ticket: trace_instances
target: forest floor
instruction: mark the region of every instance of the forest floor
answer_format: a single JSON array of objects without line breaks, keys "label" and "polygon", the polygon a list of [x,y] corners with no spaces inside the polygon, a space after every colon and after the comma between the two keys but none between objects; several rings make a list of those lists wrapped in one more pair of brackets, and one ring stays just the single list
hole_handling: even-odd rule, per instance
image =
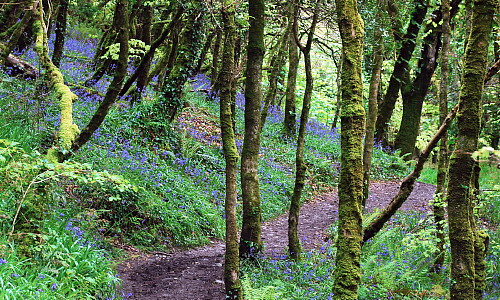
[{"label": "forest floor", "polygon": [[[220,241],[213,241],[210,245],[188,250],[179,250],[168,253],[136,254],[134,258],[129,259],[118,266],[118,272],[123,282],[123,290],[125,294],[131,293],[130,299],[155,300],[163,299],[190,300],[216,300],[225,299],[223,277],[223,265],[224,243]],[[325,244],[326,237],[326,230],[334,221],[337,216],[338,208],[338,198],[336,189],[313,197],[301,208],[300,216],[299,232],[304,250],[318,249]],[[275,219],[267,222],[263,226],[262,238],[265,246],[264,254],[272,256],[285,254],[285,250],[287,243],[287,213]],[[372,211],[376,208],[382,209],[389,203],[398,190],[400,184],[396,182],[376,182],[371,185],[371,195],[367,202],[367,210]],[[430,210],[428,204],[433,195],[435,189],[433,185],[417,182],[411,195],[403,205],[401,210],[422,211]]]}]

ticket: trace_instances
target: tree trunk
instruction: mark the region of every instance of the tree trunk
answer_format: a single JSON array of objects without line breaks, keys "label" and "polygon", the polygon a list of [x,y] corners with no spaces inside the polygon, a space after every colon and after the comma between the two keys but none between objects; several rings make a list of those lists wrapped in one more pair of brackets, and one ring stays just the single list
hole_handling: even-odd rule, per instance
[{"label": "tree trunk", "polygon": [[338,22],[342,43],[343,61],[342,73],[341,131],[341,166],[339,188],[339,224],[333,288],[334,299],[358,299],[357,295],[361,274],[360,264],[362,233],[362,206],[363,182],[362,159],[362,140],[364,128],[363,89],[362,76],[363,43],[364,27],[363,22],[357,8],[357,2],[353,0],[336,0]]},{"label": "tree trunk", "polygon": [[226,293],[226,299],[231,299],[242,300],[242,291],[239,276],[240,268],[238,242],[238,226],[236,214],[237,196],[237,173],[238,151],[236,146],[235,131],[233,124],[233,117],[231,107],[235,92],[233,81],[235,77],[234,70],[234,53],[236,38],[235,9],[233,2],[229,0],[226,0],[222,13],[224,24],[225,37],[222,61],[222,65],[220,73],[220,115],[222,142],[226,165],[225,169],[226,181],[225,209],[226,221],[226,241],[224,272],[224,278]]},{"label": "tree trunk", "polygon": [[[116,5],[115,12],[113,20],[114,26],[118,31],[118,39],[120,44],[119,57],[117,62],[113,79],[109,86],[105,96],[90,121],[74,141],[71,146],[72,152],[76,152],[92,137],[93,133],[97,130],[104,120],[119,94],[122,84],[127,72],[129,44],[129,33],[128,8],[127,10],[128,4],[127,0],[120,0]],[[72,154],[69,152],[65,156],[66,159]]]},{"label": "tree trunk", "polygon": [[73,122],[72,109],[73,102],[78,98],[68,87],[64,82],[64,78],[59,69],[52,62],[48,54],[48,39],[44,30],[45,26],[43,18],[43,7],[40,5],[34,14],[33,32],[35,33],[36,39],[34,50],[38,54],[42,66],[46,71],[46,75],[49,79],[50,83],[54,90],[57,98],[60,112],[60,125],[57,134],[57,144],[53,145],[48,151],[46,157],[49,162],[54,163],[61,161],[63,152],[69,152],[71,145],[79,131],[77,125]]},{"label": "tree trunk", "polygon": [[201,4],[200,7],[192,10],[190,13],[190,20],[187,21],[179,42],[179,46],[175,63],[170,72],[167,79],[162,88],[160,99],[154,108],[154,118],[166,124],[171,123],[175,118],[184,105],[183,97],[181,97],[184,86],[187,80],[191,77],[195,67],[194,63],[197,59],[199,55],[199,50],[201,47],[201,43],[203,24],[203,13],[204,9]]},{"label": "tree trunk", "polygon": [[261,131],[265,124],[267,117],[269,108],[271,104],[274,104],[278,89],[278,83],[280,80],[281,75],[283,66],[285,63],[285,55],[287,48],[289,33],[287,29],[281,38],[276,45],[277,50],[272,57],[269,67],[268,74],[269,87],[264,100],[264,106],[261,113]]},{"label": "tree trunk", "polygon": [[381,75],[383,60],[383,53],[384,49],[382,37],[382,33],[381,26],[383,25],[379,23],[382,17],[381,11],[382,7],[380,1],[377,4],[377,11],[375,16],[376,22],[374,32],[374,41],[375,45],[373,50],[374,54],[373,63],[370,82],[368,102],[368,110],[365,130],[365,134],[363,152],[363,201],[362,205],[364,208],[369,194],[370,172],[374,141],[374,133],[378,108],[378,93],[380,85]]},{"label": "tree trunk", "polygon": [[261,232],[261,217],[260,194],[258,175],[258,155],[260,147],[260,133],[261,91],[262,65],[264,53],[264,21],[265,5],[263,0],[248,0],[250,21],[248,36],[247,59],[245,90],[245,128],[241,162],[241,178],[243,209],[243,214],[242,229],[239,248],[240,252],[240,257],[247,258],[251,258],[262,251]]},{"label": "tree trunk", "polygon": [[[413,81],[408,80],[402,90],[403,106],[403,114],[401,124],[395,142],[395,148],[401,150],[401,155],[409,159],[414,151],[416,142],[419,132],[423,102],[429,88],[432,77],[436,68],[439,50],[441,46],[441,31],[442,11],[439,9],[433,12],[432,21],[427,24],[424,31],[424,39],[420,58],[418,64],[416,75]],[[451,2],[450,19],[456,14],[460,0],[454,0]],[[438,24],[435,28],[434,24]]]},{"label": "tree trunk", "polygon": [[52,57],[52,60],[55,66],[60,67],[60,63],[62,58],[64,47],[66,31],[67,23],[68,8],[69,2],[68,0],[60,0],[59,7],[57,12],[55,33],[56,37],[54,44],[54,49]]},{"label": "tree trunk", "polygon": [[450,290],[450,297],[455,300],[464,299],[476,299],[477,289],[475,292],[475,245],[479,241],[475,240],[473,218],[471,214],[473,205],[471,195],[474,183],[472,181],[475,162],[472,155],[477,149],[481,118],[481,100],[486,69],[487,56],[493,17],[498,4],[498,0],[475,0],[474,3],[470,35],[468,39],[465,57],[462,86],[459,100],[458,125],[458,132],[455,149],[450,159],[448,190],[447,198],[448,202],[449,236],[451,247],[451,274],[452,284]]},{"label": "tree trunk", "polygon": [[16,26],[10,37],[9,41],[6,46],[2,50],[0,58],[0,65],[3,65],[8,57],[14,49],[18,43],[20,39],[22,34],[25,30],[32,20],[32,17],[34,13],[38,8],[39,1],[37,0],[29,3],[31,8],[26,11],[23,17],[20,22],[12,26]]},{"label": "tree trunk", "polygon": [[295,12],[298,9],[292,0],[288,6],[288,12],[287,10],[289,31],[288,48],[288,63],[289,63],[287,79],[287,84],[285,94],[284,123],[283,132],[286,137],[290,138],[295,135],[296,129],[296,84],[299,61],[299,51],[294,36],[292,28]]},{"label": "tree trunk", "polygon": [[[445,218],[445,188],[448,163],[448,144],[447,133],[444,133],[441,139],[438,157],[438,163],[437,176],[436,180],[437,184],[432,206],[433,208],[434,221],[436,226],[437,250],[436,257],[431,271],[437,272],[441,272],[445,256],[445,230],[444,226]],[[443,15],[443,22],[442,26],[443,34],[443,40],[441,62],[441,77],[439,89],[439,100],[440,122],[443,123],[448,113],[448,101],[447,96],[448,92],[449,60],[448,58],[450,50],[451,31],[450,24],[450,0],[442,0],[441,4]]]},{"label": "tree trunk", "polygon": [[375,139],[380,142],[385,146],[389,145],[387,138],[388,127],[401,87],[404,78],[409,72],[409,63],[414,51],[416,44],[416,40],[423,21],[427,12],[427,0],[415,0],[415,7],[412,12],[407,30],[403,38],[402,46],[399,51],[389,83],[383,100],[378,110],[375,129]]},{"label": "tree trunk", "polygon": [[310,29],[308,33],[306,45],[302,45],[298,37],[298,23],[299,11],[294,18],[293,31],[296,42],[299,48],[304,55],[306,76],[306,85],[303,100],[303,105],[301,113],[299,132],[297,139],[296,162],[296,172],[294,188],[290,203],[288,223],[288,249],[290,257],[295,260],[300,260],[301,247],[298,235],[298,226],[300,207],[300,201],[304,185],[305,185],[307,167],[304,161],[304,153],[306,132],[310,108],[313,89],[313,81],[311,59],[310,55],[315,29],[317,24],[322,0],[317,1]]}]

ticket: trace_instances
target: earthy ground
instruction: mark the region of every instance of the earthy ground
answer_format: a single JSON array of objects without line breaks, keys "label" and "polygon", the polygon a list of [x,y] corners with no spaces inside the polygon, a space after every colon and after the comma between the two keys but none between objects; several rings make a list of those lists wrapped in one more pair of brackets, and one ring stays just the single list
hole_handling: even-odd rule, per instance
[{"label": "earthy ground", "polygon": [[[191,250],[168,253],[158,253],[139,256],[119,265],[118,270],[123,282],[123,287],[125,294],[133,294],[127,299],[156,300],[161,299],[184,300],[213,300],[224,299],[224,285],[222,280],[224,244],[220,242],[214,242],[209,245]],[[304,249],[319,248],[325,241],[325,229],[333,222],[337,215],[338,203],[337,192],[332,192],[316,196],[301,208],[299,229]],[[265,244],[265,254],[270,255],[283,253],[287,242],[287,216],[285,215],[267,223],[263,227],[262,238]],[[399,183],[391,182],[378,182],[371,185],[371,195],[367,203],[367,208],[371,210],[385,207],[396,193],[399,187]],[[422,183],[416,183],[413,192],[401,208],[405,210],[427,210],[429,201],[434,193],[434,186]]]}]

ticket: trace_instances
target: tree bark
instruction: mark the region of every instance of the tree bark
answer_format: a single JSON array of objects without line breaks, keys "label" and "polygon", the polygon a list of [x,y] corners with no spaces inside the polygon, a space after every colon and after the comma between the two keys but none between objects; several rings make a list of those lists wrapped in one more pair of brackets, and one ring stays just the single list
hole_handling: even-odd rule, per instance
[{"label": "tree bark", "polygon": [[[437,182],[436,190],[432,204],[433,210],[434,220],[436,227],[437,249],[436,258],[432,267],[432,271],[440,273],[444,264],[445,252],[445,205],[444,201],[445,197],[445,188],[448,163],[448,142],[447,133],[446,131],[440,141],[440,146],[438,156],[438,165],[436,182]],[[450,0],[442,0],[441,4],[443,15],[443,22],[442,26],[443,34],[443,40],[441,60],[441,76],[439,90],[439,101],[440,123],[443,123],[448,113],[448,101],[447,96],[448,92],[449,60],[448,58],[450,50],[451,31],[450,24]]]},{"label": "tree bark", "polygon": [[374,54],[369,90],[368,105],[368,110],[365,130],[365,134],[363,150],[363,201],[362,205],[364,208],[369,194],[370,172],[374,141],[374,132],[376,123],[378,108],[378,93],[380,85],[381,75],[383,60],[383,53],[384,49],[382,37],[382,32],[381,28],[382,24],[379,23],[382,16],[381,12],[382,8],[382,4],[378,0],[377,7],[377,11],[375,16],[376,22],[374,32],[374,41],[375,45],[373,50]]},{"label": "tree bark", "polygon": [[364,128],[363,87],[362,78],[362,63],[364,26],[361,17],[358,12],[357,2],[353,0],[336,0],[336,7],[338,19],[338,24],[342,41],[343,64],[342,74],[341,131],[341,166],[339,188],[339,221],[337,247],[337,251],[335,263],[333,291],[333,299],[358,299],[357,295],[361,274],[360,264],[362,233],[362,206],[363,182],[362,159],[362,139]]},{"label": "tree bark", "polygon": [[[412,82],[410,79],[402,88],[403,108],[403,114],[401,124],[396,138],[394,147],[401,150],[401,155],[409,159],[414,151],[416,142],[420,128],[420,121],[422,110],[423,102],[429,88],[431,80],[437,65],[438,56],[441,45],[441,36],[442,32],[441,28],[442,14],[441,8],[433,12],[432,20],[426,26],[424,32],[424,39],[420,58],[418,64],[416,75]],[[458,5],[461,0],[453,0],[451,3],[450,18],[453,18],[458,9]]]},{"label": "tree bark", "polygon": [[56,163],[62,160],[62,153],[69,152],[71,145],[79,131],[77,125],[73,122],[72,109],[73,102],[78,98],[64,82],[64,79],[59,69],[52,62],[48,54],[48,39],[44,31],[45,26],[43,18],[43,7],[40,5],[34,14],[33,31],[36,37],[35,47],[34,48],[40,59],[41,65],[46,71],[46,76],[49,78],[50,84],[54,90],[57,98],[60,112],[60,126],[57,135],[57,143],[50,148],[46,156],[47,160],[52,163]]},{"label": "tree bark", "polygon": [[199,51],[203,32],[203,24],[202,22],[204,9],[201,4],[199,8],[195,8],[190,13],[190,18],[187,22],[180,39],[175,62],[162,88],[160,99],[154,108],[155,118],[160,121],[169,124],[174,120],[178,113],[184,107],[184,102],[181,96],[185,82],[192,76],[195,67],[194,63],[197,59],[199,55]]},{"label": "tree bark", "polygon": [[265,5],[263,0],[248,0],[249,7],[250,25],[248,35],[247,60],[245,88],[245,128],[241,162],[241,178],[243,209],[243,214],[242,229],[239,248],[240,252],[240,257],[247,258],[252,258],[262,250],[261,231],[261,217],[260,194],[258,175],[258,155],[260,147],[260,132],[261,94],[262,65],[264,53],[264,21]]},{"label": "tree bark", "polygon": [[375,139],[383,145],[388,147],[387,132],[389,123],[404,79],[409,72],[409,63],[414,51],[416,44],[416,40],[423,21],[427,12],[427,0],[415,0],[415,7],[412,12],[407,30],[403,38],[402,45],[399,51],[389,83],[383,100],[378,110],[375,129]]},{"label": "tree bark", "polygon": [[236,214],[237,196],[237,173],[238,151],[236,146],[235,131],[231,106],[235,95],[235,91],[233,82],[235,77],[234,70],[234,53],[236,38],[235,9],[234,3],[230,0],[226,0],[222,9],[222,13],[225,37],[221,69],[220,72],[220,112],[221,132],[223,145],[223,149],[226,165],[225,169],[226,181],[225,209],[226,221],[226,236],[225,240],[226,246],[225,253],[224,278],[226,293],[226,299],[231,299],[242,300],[242,290],[239,276],[240,268],[238,242],[238,226]]},{"label": "tree bark", "polygon": [[296,261],[300,260],[301,250],[300,241],[298,235],[298,226],[300,207],[300,201],[304,185],[305,185],[307,167],[304,161],[304,153],[306,132],[310,109],[313,87],[313,79],[310,53],[314,36],[315,29],[317,24],[322,0],[317,0],[316,7],[314,11],[312,22],[307,37],[306,45],[302,45],[298,37],[298,12],[294,19],[293,28],[294,37],[299,48],[304,56],[306,76],[306,85],[304,93],[302,110],[301,114],[299,131],[297,139],[296,160],[296,173],[293,193],[291,197],[290,203],[288,223],[288,249],[290,257]]},{"label": "tree bark", "polygon": [[285,136],[289,138],[295,135],[296,129],[296,84],[299,61],[299,51],[295,40],[293,31],[291,29],[297,7],[292,0],[288,7],[289,29],[288,61],[289,63],[285,96],[284,123],[283,131]]},{"label": "tree bark", "polygon": [[[119,94],[122,84],[127,72],[129,44],[129,33],[128,8],[127,10],[128,4],[127,0],[120,0],[116,5],[113,21],[114,25],[118,32],[118,39],[120,44],[119,57],[117,62],[113,79],[109,86],[105,96],[90,121],[74,141],[71,146],[72,152],[76,152],[92,137],[93,133],[97,130],[104,120]],[[71,154],[69,151],[65,156],[66,160]]]},{"label": "tree bark", "polygon": [[475,247],[476,242],[474,234],[475,229],[474,218],[471,214],[473,205],[471,191],[475,185],[472,181],[475,162],[472,155],[477,149],[481,118],[481,99],[483,92],[483,84],[485,76],[488,50],[493,17],[498,5],[498,0],[475,0],[473,10],[470,35],[467,43],[463,75],[463,82],[459,98],[458,127],[458,132],[455,149],[450,159],[448,190],[447,198],[448,202],[449,237],[451,248],[451,274],[452,284],[450,290],[450,297],[455,300],[466,299],[476,299],[477,291],[475,285],[476,276],[475,267]]},{"label": "tree bark", "polygon": [[285,62],[285,55],[287,48],[289,33],[286,29],[285,32],[281,38],[276,45],[277,50],[272,57],[269,67],[268,74],[269,87],[266,94],[264,98],[264,106],[261,113],[261,131],[265,124],[267,117],[270,105],[275,103],[275,99],[277,94],[278,88],[278,83],[280,80],[282,69]]},{"label": "tree bark", "polygon": [[69,1],[67,0],[60,0],[59,7],[57,12],[55,34],[56,36],[54,44],[54,49],[52,57],[52,60],[55,66],[60,67],[60,63],[62,58],[64,47],[66,31],[67,24],[67,20]]}]

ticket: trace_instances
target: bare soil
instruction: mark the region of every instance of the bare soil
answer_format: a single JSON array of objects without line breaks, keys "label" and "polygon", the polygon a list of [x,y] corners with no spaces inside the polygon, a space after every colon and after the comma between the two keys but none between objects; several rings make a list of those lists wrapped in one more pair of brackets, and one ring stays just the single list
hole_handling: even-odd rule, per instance
[{"label": "bare soil", "polygon": [[[144,255],[139,255],[122,263],[118,267],[118,272],[123,282],[123,290],[125,294],[133,294],[127,299],[156,300],[161,299],[184,300],[213,300],[224,299],[223,266],[224,245],[222,241],[214,241],[209,245],[198,248],[182,251],[174,251],[170,253],[156,253]],[[324,243],[326,236],[326,230],[333,222],[337,216],[338,202],[337,191],[332,191],[314,197],[301,208],[299,227],[299,233],[304,249],[313,249],[321,247]],[[263,225],[262,239],[265,245],[265,255],[275,255],[284,254],[287,241],[287,215],[285,214]],[[370,196],[367,202],[367,209],[371,211],[376,208],[384,208],[398,191],[400,183],[394,182],[376,182],[371,185]],[[424,211],[429,210],[428,204],[436,188],[432,185],[417,182],[411,195],[403,205],[401,210]]]}]

